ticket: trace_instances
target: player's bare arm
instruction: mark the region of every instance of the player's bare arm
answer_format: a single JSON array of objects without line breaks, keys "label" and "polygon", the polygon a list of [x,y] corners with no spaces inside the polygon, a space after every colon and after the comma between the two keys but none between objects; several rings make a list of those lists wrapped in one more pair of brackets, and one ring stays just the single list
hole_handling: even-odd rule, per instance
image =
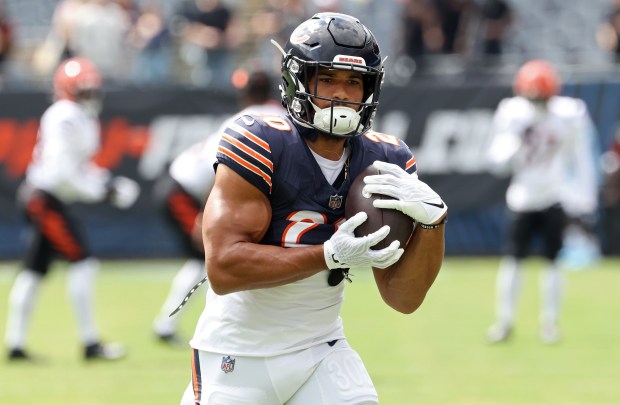
[{"label": "player's bare arm", "polygon": [[378,288],[385,302],[393,308],[404,313],[412,313],[420,306],[439,272],[444,256],[444,224],[447,214],[447,206],[436,192],[418,178],[417,174],[409,174],[397,165],[383,162],[375,162],[374,166],[385,174],[368,176],[364,178],[366,192],[390,196],[395,199],[386,199],[374,200],[373,204],[376,208],[395,209],[404,213],[418,224],[400,260],[385,270],[375,269],[374,273]]},{"label": "player's bare arm", "polygon": [[207,202],[203,219],[203,241],[205,249],[206,266],[211,288],[220,295],[238,291],[279,286],[309,277],[326,268],[322,245],[290,249],[274,246],[258,244],[268,228],[271,220],[271,206],[265,195],[228,167],[222,164],[218,168],[214,187]]},{"label": "player's bare arm", "polygon": [[[444,252],[444,225],[434,229],[424,229],[420,227],[416,227],[402,257],[397,263],[386,269],[373,269],[375,279],[382,298],[389,306],[402,313],[411,313],[418,309],[424,300],[427,293],[434,282],[443,262]],[[443,215],[436,223],[442,222],[447,214]]]}]

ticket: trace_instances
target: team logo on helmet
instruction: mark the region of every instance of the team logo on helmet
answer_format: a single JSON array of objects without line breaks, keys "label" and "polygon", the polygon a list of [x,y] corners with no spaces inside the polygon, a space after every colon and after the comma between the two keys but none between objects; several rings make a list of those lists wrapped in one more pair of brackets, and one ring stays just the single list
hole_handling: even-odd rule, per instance
[{"label": "team logo on helmet", "polygon": [[230,357],[232,356],[224,356],[222,359],[221,368],[225,373],[229,373],[234,371],[235,363],[236,359],[232,358]]},{"label": "team logo on helmet", "polygon": [[350,63],[362,65],[366,66],[366,63],[364,59],[360,57],[351,56],[347,55],[336,55],[333,60],[333,62],[340,63]]}]

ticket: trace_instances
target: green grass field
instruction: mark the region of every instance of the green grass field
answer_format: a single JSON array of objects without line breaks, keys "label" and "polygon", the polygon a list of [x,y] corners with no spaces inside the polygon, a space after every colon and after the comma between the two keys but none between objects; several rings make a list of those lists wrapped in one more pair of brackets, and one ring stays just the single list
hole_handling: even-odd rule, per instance
[{"label": "green grass field", "polygon": [[[484,341],[485,329],[492,322],[494,287],[497,258],[476,259],[455,257],[446,259],[441,273],[422,307],[413,315],[400,315],[382,303],[370,275],[355,274],[354,282],[347,287],[343,319],[350,343],[362,356],[378,390],[383,405],[619,405],[620,399],[620,260],[608,260],[587,271],[568,272],[562,326],[564,338],[558,346],[545,346],[539,342],[537,326],[539,261],[529,261],[520,304],[517,326],[512,341],[500,346],[488,346]],[[98,284],[97,310],[104,337],[128,345],[129,357],[121,362],[86,364],[81,360],[73,318],[65,294],[63,264],[57,266],[43,286],[31,327],[29,349],[47,359],[43,364],[8,364],[3,355],[0,361],[0,404],[5,405],[160,405],[178,404],[182,393],[189,380],[189,351],[163,347],[151,336],[151,322],[167,291],[169,283],[181,261],[104,261]],[[16,270],[16,263],[0,263],[0,333],[4,335],[7,296]],[[189,336],[202,307],[202,297],[198,294],[183,320],[183,329]]]}]

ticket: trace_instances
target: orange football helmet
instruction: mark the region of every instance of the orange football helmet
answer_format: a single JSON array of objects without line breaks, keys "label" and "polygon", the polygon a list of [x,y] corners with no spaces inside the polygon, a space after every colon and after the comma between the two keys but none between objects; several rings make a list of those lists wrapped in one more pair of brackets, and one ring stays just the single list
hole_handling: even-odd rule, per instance
[{"label": "orange football helmet", "polygon": [[96,95],[100,90],[102,83],[102,77],[98,69],[93,62],[85,58],[75,57],[66,60],[57,68],[53,80],[54,95],[56,99],[67,99],[72,101],[76,101],[83,97],[88,98]]},{"label": "orange football helmet", "polygon": [[553,65],[543,60],[531,60],[523,65],[516,74],[514,82],[514,91],[516,95],[531,99],[546,100],[555,95],[559,94],[561,86],[559,77],[556,70]]}]

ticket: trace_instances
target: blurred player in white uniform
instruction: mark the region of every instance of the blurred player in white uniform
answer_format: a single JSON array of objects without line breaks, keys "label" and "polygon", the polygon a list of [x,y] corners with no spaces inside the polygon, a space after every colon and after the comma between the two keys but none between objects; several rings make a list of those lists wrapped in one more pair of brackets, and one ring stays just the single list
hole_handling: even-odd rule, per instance
[{"label": "blurred player in white uniform", "polygon": [[[371,32],[354,17],[337,13],[319,13],[298,26],[283,49],[278,45],[282,55],[281,97],[288,113],[277,115],[241,115],[223,130],[218,149],[215,182],[205,206],[203,221],[203,238],[209,283],[205,308],[197,324],[192,341],[192,378],[180,402],[184,405],[250,405],[378,404],[378,397],[369,374],[357,352],[347,343],[340,314],[349,271],[374,274],[376,286],[387,305],[403,314],[417,311],[440,270],[444,251],[444,225],[448,207],[430,187],[417,178],[415,159],[409,147],[399,138],[370,130],[377,107],[384,70],[378,44]],[[389,226],[358,238],[352,232],[368,218],[363,211],[345,221],[345,205],[353,179],[371,164],[384,174],[365,177],[365,192],[388,195],[395,199],[374,200],[375,207],[401,210],[417,225],[406,247],[388,239]],[[386,238],[390,246],[377,250],[370,248]]]},{"label": "blurred player in white uniform", "polygon": [[545,61],[533,60],[523,65],[517,73],[514,84],[515,96],[501,101],[494,116],[494,136],[488,155],[491,170],[496,174],[512,175],[506,198],[511,215],[506,256],[502,260],[497,279],[496,302],[496,323],[489,329],[487,337],[490,343],[502,342],[510,337],[514,324],[523,260],[529,256],[534,238],[540,236],[543,242],[543,256],[547,262],[541,277],[540,339],[545,343],[556,343],[560,337],[559,320],[563,282],[562,270],[558,264],[558,254],[562,246],[563,234],[567,218],[593,214],[597,207],[597,176],[591,141],[593,125],[584,102],[578,99],[559,96],[560,80],[554,67]]},{"label": "blurred player in white uniform", "polygon": [[70,262],[67,277],[68,295],[75,312],[80,342],[84,348],[84,358],[113,360],[123,357],[124,349],[116,344],[102,343],[99,331],[95,324],[93,307],[94,283],[99,261],[92,257],[81,223],[71,215],[71,202],[95,203],[106,200],[118,208],[128,208],[134,203],[140,192],[138,184],[132,180],[122,176],[113,177],[109,171],[94,164],[91,160],[100,147],[100,134],[98,118],[101,102],[100,95],[101,75],[93,63],[83,58],[73,58],[65,61],[58,67],[53,80],[55,102],[46,110],[41,119],[39,132],[31,163],[18,193],[18,202],[25,210],[30,225],[30,236],[22,269],[17,276],[9,297],[8,316],[5,341],[10,360],[28,360],[32,358],[25,349],[29,324],[41,281],[47,274],[56,254]]},{"label": "blurred player in white uniform", "polygon": [[220,135],[224,128],[238,116],[249,114],[258,114],[277,115],[285,112],[281,105],[270,97],[273,90],[271,78],[264,72],[256,71],[250,73],[246,84],[239,91],[239,104],[242,110],[223,124],[217,132],[206,139],[193,145],[176,157],[169,168],[168,175],[159,182],[156,188],[156,198],[161,204],[165,216],[181,243],[185,256],[189,258],[175,276],[166,299],[154,321],[153,328],[156,335],[160,340],[175,346],[187,347],[187,342],[178,336],[177,329],[182,311],[170,316],[193,286],[206,275],[201,232],[202,215],[204,204],[214,183],[215,175],[214,166]]}]

